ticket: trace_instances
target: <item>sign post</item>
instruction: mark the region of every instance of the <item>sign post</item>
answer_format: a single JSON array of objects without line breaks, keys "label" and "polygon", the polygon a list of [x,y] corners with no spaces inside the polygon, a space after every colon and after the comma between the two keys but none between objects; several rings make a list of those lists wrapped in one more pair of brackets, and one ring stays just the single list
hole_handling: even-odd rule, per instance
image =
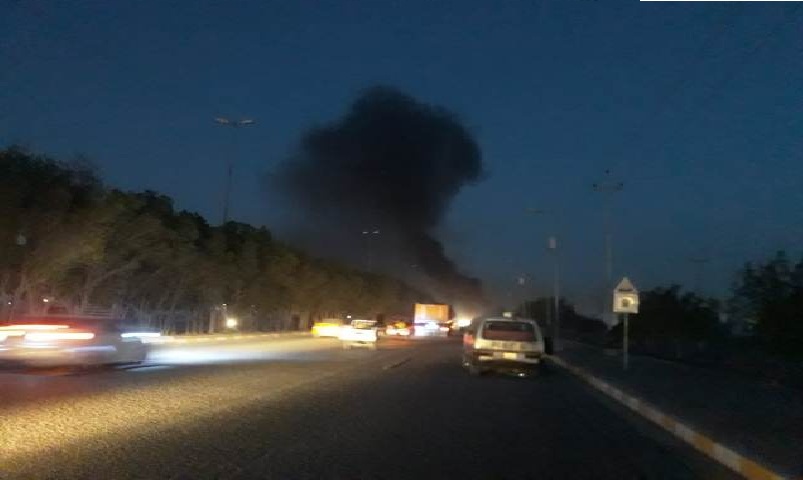
[{"label": "sign post", "polygon": [[628,313],[624,313],[623,316],[623,369],[626,370],[628,369],[628,346],[629,342],[628,337]]},{"label": "sign post", "polygon": [[628,322],[630,313],[637,314],[639,303],[639,295],[637,290],[627,277],[624,277],[613,291],[613,313],[623,313],[623,344],[622,348],[623,354],[623,369],[628,370],[628,345],[629,341]]}]

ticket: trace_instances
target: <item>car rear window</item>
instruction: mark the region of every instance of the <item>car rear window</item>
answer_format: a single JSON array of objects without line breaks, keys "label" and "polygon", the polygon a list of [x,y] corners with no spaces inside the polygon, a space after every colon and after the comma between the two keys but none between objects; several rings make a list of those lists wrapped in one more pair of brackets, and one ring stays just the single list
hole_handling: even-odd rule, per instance
[{"label": "car rear window", "polygon": [[482,338],[490,340],[499,340],[514,341],[531,342],[536,340],[535,330],[532,324],[527,322],[501,321],[491,321],[485,323],[482,332]]}]

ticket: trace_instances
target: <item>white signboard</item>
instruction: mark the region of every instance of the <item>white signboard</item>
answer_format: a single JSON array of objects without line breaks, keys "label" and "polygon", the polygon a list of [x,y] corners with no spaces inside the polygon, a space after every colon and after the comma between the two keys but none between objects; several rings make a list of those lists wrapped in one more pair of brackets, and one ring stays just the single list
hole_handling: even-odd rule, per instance
[{"label": "white signboard", "polygon": [[613,313],[629,313],[638,314],[639,298],[638,292],[637,290],[627,277],[622,279],[622,280],[613,291]]}]

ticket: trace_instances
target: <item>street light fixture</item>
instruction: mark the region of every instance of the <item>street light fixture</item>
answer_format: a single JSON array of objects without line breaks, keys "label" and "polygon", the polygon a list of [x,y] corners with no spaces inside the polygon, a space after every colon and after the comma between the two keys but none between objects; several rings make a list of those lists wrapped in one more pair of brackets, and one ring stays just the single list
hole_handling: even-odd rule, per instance
[{"label": "street light fixture", "polygon": [[[233,154],[230,154],[227,163],[227,172],[225,188],[222,218],[223,224],[227,223],[229,220],[230,198],[234,165]],[[248,118],[234,120],[223,117],[217,117],[213,120],[219,125],[233,127],[235,129],[255,124],[255,120]]]}]

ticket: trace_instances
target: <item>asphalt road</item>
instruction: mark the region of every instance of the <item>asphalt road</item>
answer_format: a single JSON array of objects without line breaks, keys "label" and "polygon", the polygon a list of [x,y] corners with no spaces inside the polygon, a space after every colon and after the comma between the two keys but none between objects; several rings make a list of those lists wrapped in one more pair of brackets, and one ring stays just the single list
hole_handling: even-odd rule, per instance
[{"label": "asphalt road", "polygon": [[160,348],[146,367],[122,370],[102,370],[75,375],[59,371],[0,374],[0,479],[55,479],[66,478],[119,479],[274,478],[278,479],[451,478],[506,479],[535,478],[576,479],[735,478],[731,473],[593,391],[555,366],[536,377],[524,379],[500,376],[469,377],[459,365],[459,341],[386,341],[378,351],[340,349],[336,341],[323,339],[293,339]]}]

